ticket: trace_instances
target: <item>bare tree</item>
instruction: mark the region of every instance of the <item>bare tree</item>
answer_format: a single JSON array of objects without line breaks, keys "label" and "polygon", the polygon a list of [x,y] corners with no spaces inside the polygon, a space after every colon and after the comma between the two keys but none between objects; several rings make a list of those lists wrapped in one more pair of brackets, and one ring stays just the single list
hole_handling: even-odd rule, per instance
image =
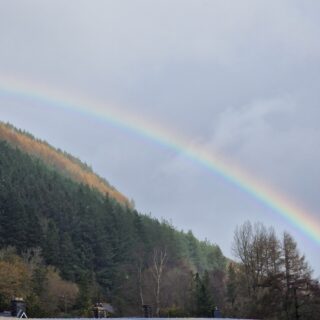
[{"label": "bare tree", "polygon": [[[306,261],[304,256],[300,254],[297,248],[297,244],[289,234],[285,232],[282,243],[276,236],[275,231],[271,228],[268,229],[260,223],[253,225],[249,222],[247,222],[236,229],[234,237],[233,247],[233,251],[236,257],[240,260],[238,278],[242,279],[238,291],[237,304],[241,305],[240,299],[245,302],[244,316],[257,318],[266,317],[281,319],[285,318],[289,320],[308,319],[315,308],[317,287],[312,280],[311,275],[312,273]],[[233,297],[233,281],[229,285],[230,296]],[[241,291],[241,286],[246,289]]]},{"label": "bare tree", "polygon": [[166,266],[167,258],[167,254],[166,249],[162,250],[156,249],[154,249],[153,256],[153,260],[151,272],[153,277],[155,281],[155,286],[154,290],[156,303],[156,316],[159,317],[160,315],[160,300],[161,286],[161,282],[165,266]]},{"label": "bare tree", "polygon": [[241,226],[236,228],[232,248],[234,254],[242,263],[244,271],[244,275],[246,279],[247,294],[250,298],[252,289],[251,279],[250,274],[251,276],[252,246],[253,232],[251,223],[247,221]]},{"label": "bare tree", "polygon": [[141,305],[142,307],[144,304],[143,286],[143,262],[141,258],[140,258],[137,264],[137,268],[138,282],[138,286],[139,294]]}]

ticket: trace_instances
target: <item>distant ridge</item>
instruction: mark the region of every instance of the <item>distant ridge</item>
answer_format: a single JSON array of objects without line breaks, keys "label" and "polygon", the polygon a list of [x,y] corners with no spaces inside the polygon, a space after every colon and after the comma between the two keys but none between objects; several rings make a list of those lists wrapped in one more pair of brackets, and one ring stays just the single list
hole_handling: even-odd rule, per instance
[{"label": "distant ridge", "polygon": [[122,194],[112,186],[104,179],[95,174],[89,166],[73,156],[59,149],[53,147],[44,141],[37,139],[27,132],[20,130],[8,123],[4,123],[0,121],[0,140],[6,141],[11,145],[18,148],[32,156],[39,158],[47,165],[52,167],[64,175],[79,183],[85,184],[97,190],[103,194],[107,194],[123,205],[130,206],[129,200]]}]

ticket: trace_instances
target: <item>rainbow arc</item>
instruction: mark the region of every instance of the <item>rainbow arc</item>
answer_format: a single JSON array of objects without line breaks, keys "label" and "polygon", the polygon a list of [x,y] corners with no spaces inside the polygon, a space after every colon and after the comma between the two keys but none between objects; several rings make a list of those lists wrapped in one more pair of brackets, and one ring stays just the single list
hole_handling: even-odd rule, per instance
[{"label": "rainbow arc", "polygon": [[70,97],[67,93],[60,92],[45,86],[6,77],[0,80],[0,93],[14,97],[26,98],[38,101],[56,108],[69,110],[100,119],[121,129],[128,130],[133,133],[140,136],[171,149],[185,156],[214,173],[220,175],[223,179],[236,186],[267,207],[271,209],[285,219],[292,225],[301,231],[318,244],[320,244],[320,222],[315,219],[312,215],[302,208],[299,208],[294,202],[247,172],[221,155],[198,145],[193,145],[185,138],[173,131],[150,122],[142,118],[124,111],[122,108],[79,97]]}]

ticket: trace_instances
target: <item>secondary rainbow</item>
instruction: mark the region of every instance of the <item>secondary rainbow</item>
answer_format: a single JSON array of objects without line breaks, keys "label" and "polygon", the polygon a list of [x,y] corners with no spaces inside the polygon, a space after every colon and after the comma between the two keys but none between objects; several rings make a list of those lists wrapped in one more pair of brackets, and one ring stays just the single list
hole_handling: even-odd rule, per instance
[{"label": "secondary rainbow", "polygon": [[309,213],[297,205],[291,200],[280,193],[272,187],[254,177],[218,153],[193,143],[178,133],[145,120],[144,118],[129,113],[122,108],[116,106],[103,103],[81,97],[70,97],[67,92],[58,91],[43,85],[33,84],[29,81],[19,81],[15,78],[0,78],[0,94],[30,99],[38,101],[55,108],[71,110],[100,119],[120,128],[127,130],[178,152],[224,178],[227,181],[238,187],[280,215],[287,220],[294,226],[320,245],[320,223]]}]

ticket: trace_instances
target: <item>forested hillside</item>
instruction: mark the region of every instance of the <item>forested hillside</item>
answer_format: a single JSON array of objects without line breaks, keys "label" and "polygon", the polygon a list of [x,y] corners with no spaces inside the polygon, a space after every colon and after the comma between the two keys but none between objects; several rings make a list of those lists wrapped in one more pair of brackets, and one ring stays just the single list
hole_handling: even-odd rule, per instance
[{"label": "forested hillside", "polygon": [[[174,317],[212,317],[215,306],[219,306],[224,316],[257,319],[318,319],[320,310],[320,288],[318,280],[312,277],[312,271],[293,238],[286,232],[280,240],[274,230],[258,223],[253,225],[248,221],[235,230],[233,248],[234,255],[238,262],[227,260],[217,245],[197,240],[190,231],[186,233],[179,231],[168,223],[137,212],[120,193],[94,174],[91,169],[73,157],[7,125],[0,125],[0,311],[7,309],[13,296],[23,297],[27,302],[29,317],[92,317],[92,306],[98,302],[111,303],[115,311],[114,316],[142,316],[142,305],[151,305],[153,316]],[[103,184],[105,190],[100,188],[85,177],[92,177]]]},{"label": "forested hillside", "polygon": [[104,194],[107,193],[121,203],[128,205],[129,203],[128,199],[113,187],[104,179],[96,175],[89,166],[79,160],[68,153],[54,148],[42,140],[37,139],[27,132],[17,129],[11,125],[0,122],[0,139],[6,141],[11,145],[18,148],[27,153],[42,160],[46,164],[55,169],[60,173],[78,182],[86,184],[96,189]]},{"label": "forested hillside", "polygon": [[[113,304],[117,315],[141,315],[141,304],[152,304],[154,314],[199,315],[210,314],[211,308],[203,309],[203,304],[194,302],[196,295],[207,289],[201,284],[204,278],[222,282],[220,274],[224,272],[227,262],[218,246],[198,241],[191,232],[185,233],[178,231],[168,223],[139,213],[123,201],[118,202],[111,189],[101,190],[85,180],[79,180],[64,172],[69,169],[57,167],[64,163],[76,165],[76,161],[60,152],[59,159],[52,164],[51,154],[55,157],[57,153],[44,143],[37,140],[8,126],[0,125],[0,139],[0,309],[5,309],[13,295],[23,296],[28,301],[28,311],[30,316],[91,315],[90,310],[93,302],[106,301]],[[217,288],[215,297],[216,301],[221,300],[222,294]],[[92,172],[84,168],[90,176],[94,176]],[[212,307],[213,300],[206,303]]]}]

